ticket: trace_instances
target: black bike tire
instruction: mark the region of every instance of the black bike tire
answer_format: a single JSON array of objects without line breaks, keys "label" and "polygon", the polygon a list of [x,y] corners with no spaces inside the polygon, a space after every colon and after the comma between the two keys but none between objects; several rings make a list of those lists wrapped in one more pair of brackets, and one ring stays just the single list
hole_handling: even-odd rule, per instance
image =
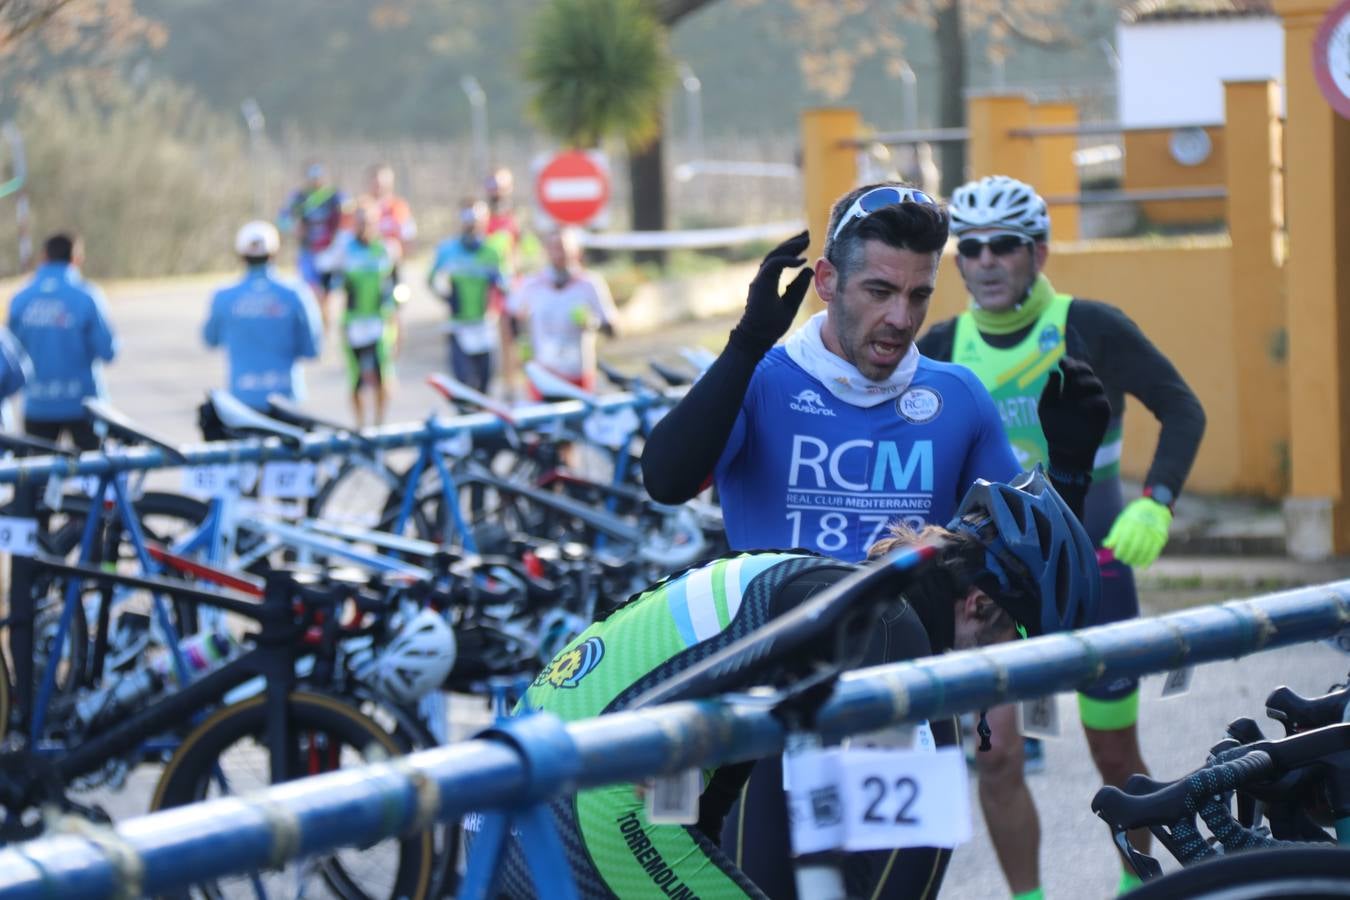
[{"label": "black bike tire", "polygon": [[[346,461],[332,478],[326,481],[312,500],[309,509],[310,516],[317,519],[333,518],[332,511],[328,508],[343,482],[352,477],[352,473],[368,471],[374,466],[378,466],[382,471],[388,486],[368,512],[375,517],[375,521],[362,523],[362,527],[378,531],[391,532],[398,513],[405,488],[406,475],[384,463],[358,463]],[[420,523],[414,523],[415,533],[420,537],[425,530]]]},{"label": "black bike tire", "polygon": [[[246,738],[260,738],[266,727],[265,695],[259,695],[216,711],[188,735],[165,766],[151,799],[151,812],[198,801],[204,797],[220,756],[229,747]],[[289,696],[288,720],[299,731],[312,730],[334,736],[354,747],[368,747],[372,741],[391,755],[400,755],[408,748],[400,747],[391,735],[345,700],[325,695],[296,691]],[[400,838],[398,870],[390,897],[423,900],[429,896],[435,860],[433,837],[429,830],[414,836]],[[198,890],[208,897],[221,897],[218,886],[198,886]]]},{"label": "black bike tire", "polygon": [[1298,845],[1246,851],[1218,856],[1168,874],[1144,884],[1124,896],[1129,900],[1265,900],[1337,900],[1350,897],[1350,847]]}]

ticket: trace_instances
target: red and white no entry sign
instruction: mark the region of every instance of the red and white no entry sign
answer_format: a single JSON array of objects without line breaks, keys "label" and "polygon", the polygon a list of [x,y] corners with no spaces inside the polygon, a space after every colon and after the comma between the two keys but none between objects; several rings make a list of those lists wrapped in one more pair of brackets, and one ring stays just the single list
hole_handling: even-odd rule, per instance
[{"label": "red and white no entry sign", "polygon": [[1313,60],[1314,70],[1319,87],[1330,105],[1343,117],[1350,118],[1350,0],[1342,0],[1326,16],[1316,33],[1314,41]]},{"label": "red and white no entry sign", "polygon": [[603,211],[609,199],[610,191],[608,177],[604,169],[586,153],[573,150],[560,153],[547,162],[536,177],[536,198],[543,211],[554,221],[571,224],[585,224]]}]

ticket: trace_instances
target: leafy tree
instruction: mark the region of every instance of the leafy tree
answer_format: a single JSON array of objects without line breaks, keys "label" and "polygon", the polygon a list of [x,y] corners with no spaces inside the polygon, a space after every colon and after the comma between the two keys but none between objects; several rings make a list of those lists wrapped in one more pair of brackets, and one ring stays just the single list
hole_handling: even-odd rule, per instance
[{"label": "leafy tree", "polygon": [[663,106],[676,74],[664,27],[654,14],[654,6],[645,0],[551,0],[535,18],[524,58],[525,77],[535,87],[529,110],[542,129],[566,143],[581,148],[598,147],[605,139],[620,139],[630,151],[631,198],[634,228],[659,229],[665,226],[664,180],[659,149]]},{"label": "leafy tree", "polygon": [[635,150],[646,146],[660,134],[660,110],[675,73],[663,30],[642,0],[553,0],[539,12],[524,60],[526,78],[535,86],[529,112],[546,132],[575,147],[588,148],[599,146],[606,138],[617,138]]},{"label": "leafy tree", "polygon": [[10,108],[26,88],[35,87],[39,76],[57,72],[67,78],[84,78],[94,83],[105,77],[138,48],[162,46],[167,34],[162,26],[138,13],[132,0],[0,0],[0,108]]}]

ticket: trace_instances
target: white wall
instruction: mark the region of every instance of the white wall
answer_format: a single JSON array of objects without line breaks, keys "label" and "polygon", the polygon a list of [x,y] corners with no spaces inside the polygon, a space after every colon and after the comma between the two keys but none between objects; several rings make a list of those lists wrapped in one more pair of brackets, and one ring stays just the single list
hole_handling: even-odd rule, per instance
[{"label": "white wall", "polygon": [[1218,124],[1224,121],[1223,81],[1284,79],[1284,34],[1277,18],[1241,18],[1237,19],[1168,21],[1117,26],[1117,39],[1120,122],[1126,127],[1170,126],[1192,124]]}]

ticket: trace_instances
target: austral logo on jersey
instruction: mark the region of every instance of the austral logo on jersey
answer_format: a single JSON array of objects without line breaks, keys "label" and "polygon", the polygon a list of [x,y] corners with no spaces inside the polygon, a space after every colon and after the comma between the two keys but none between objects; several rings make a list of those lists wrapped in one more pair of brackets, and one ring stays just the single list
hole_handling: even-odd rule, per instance
[{"label": "austral logo on jersey", "polygon": [[600,664],[605,654],[605,648],[602,640],[598,637],[591,637],[575,647],[562,653],[548,664],[535,680],[534,685],[547,684],[555,688],[565,689],[577,687],[580,681]]},{"label": "austral logo on jersey", "polygon": [[911,424],[923,424],[931,421],[937,417],[941,411],[943,402],[940,394],[931,388],[924,386],[912,387],[896,400],[895,408],[898,415]]},{"label": "austral logo on jersey", "polygon": [[1038,338],[1038,348],[1041,353],[1047,353],[1057,347],[1061,342],[1061,333],[1056,325],[1051,324],[1046,326],[1041,332]]},{"label": "austral logo on jersey", "polygon": [[795,411],[816,415],[835,416],[834,410],[826,406],[821,396],[817,391],[810,389],[805,389],[793,396],[789,403],[789,408]]}]

